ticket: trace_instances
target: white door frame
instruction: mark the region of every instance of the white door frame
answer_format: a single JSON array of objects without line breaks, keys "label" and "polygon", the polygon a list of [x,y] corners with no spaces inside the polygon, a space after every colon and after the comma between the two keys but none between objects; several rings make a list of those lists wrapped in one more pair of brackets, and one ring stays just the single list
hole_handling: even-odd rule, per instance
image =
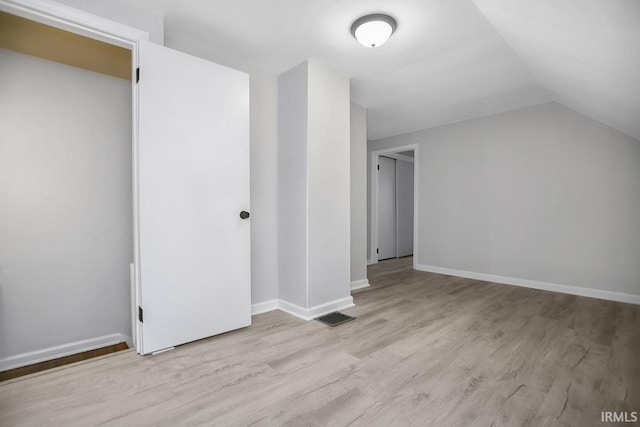
[{"label": "white door frame", "polygon": [[132,54],[132,175],[133,211],[133,228],[134,258],[131,270],[131,313],[133,345],[138,349],[138,339],[140,335],[140,325],[138,321],[136,308],[141,295],[139,265],[140,258],[138,237],[139,233],[138,196],[138,93],[135,76],[138,65],[138,45],[140,40],[149,40],[149,32],[142,31],[80,10],[47,0],[0,0],[0,10],[15,15],[34,21],[124,48],[131,50]]},{"label": "white door frame", "polygon": [[378,255],[376,250],[378,247],[378,225],[379,211],[378,203],[379,195],[378,171],[379,157],[382,155],[389,156],[399,152],[414,150],[414,220],[413,243],[413,266],[416,267],[418,256],[418,221],[419,193],[418,189],[419,159],[418,150],[419,152],[419,144],[410,144],[402,146],[378,150],[371,152],[371,183],[372,187],[371,192],[371,216],[370,233],[371,239],[370,256],[371,264],[378,263]]}]

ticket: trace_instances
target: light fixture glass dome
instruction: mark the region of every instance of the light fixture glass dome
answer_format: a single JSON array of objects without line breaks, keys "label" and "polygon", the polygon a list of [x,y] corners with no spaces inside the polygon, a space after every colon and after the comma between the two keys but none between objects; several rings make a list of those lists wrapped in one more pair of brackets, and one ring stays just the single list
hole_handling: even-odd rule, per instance
[{"label": "light fixture glass dome", "polygon": [[374,48],[380,46],[386,42],[396,29],[397,25],[395,19],[388,15],[384,14],[372,14],[361,17],[352,24],[351,31],[352,35],[365,47]]}]

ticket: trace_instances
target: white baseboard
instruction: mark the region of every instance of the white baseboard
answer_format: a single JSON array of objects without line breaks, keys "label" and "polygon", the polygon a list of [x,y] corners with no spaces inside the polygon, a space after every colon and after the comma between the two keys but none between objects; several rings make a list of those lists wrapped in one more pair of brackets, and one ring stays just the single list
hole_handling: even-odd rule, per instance
[{"label": "white baseboard", "polygon": [[109,335],[70,343],[25,353],[0,359],[0,372],[34,364],[99,348],[117,344],[123,342],[131,343],[133,339],[123,334],[118,333]]},{"label": "white baseboard", "polygon": [[252,305],[251,310],[251,315],[255,315],[271,311],[278,309],[278,305],[279,301],[278,299],[270,300]]},{"label": "white baseboard", "polygon": [[307,309],[283,300],[270,300],[265,302],[252,305],[252,315],[259,314],[278,309],[289,314],[307,321],[322,315],[343,309],[354,307],[353,298],[350,296],[345,298],[333,301]]},{"label": "white baseboard", "polygon": [[350,295],[348,297],[337,300],[317,306],[311,307],[308,311],[309,320],[313,319],[319,316],[343,309],[349,308],[354,306],[353,299]]},{"label": "white baseboard", "polygon": [[359,289],[365,288],[370,286],[368,279],[364,279],[362,280],[351,282],[351,286],[350,287],[351,291],[353,291]]},{"label": "white baseboard", "polygon": [[284,312],[304,320],[311,320],[308,313],[308,309],[302,307],[288,302],[287,301],[279,300],[278,309]]},{"label": "white baseboard", "polygon": [[413,267],[417,270],[461,277],[491,282],[511,285],[536,289],[556,292],[601,299],[627,303],[636,304],[640,304],[640,295],[636,295],[596,289],[557,284],[503,276],[452,269],[443,267],[439,267],[420,264],[417,264]]},{"label": "white baseboard", "polygon": [[367,265],[372,265],[373,263],[374,262],[370,259],[367,259]]}]

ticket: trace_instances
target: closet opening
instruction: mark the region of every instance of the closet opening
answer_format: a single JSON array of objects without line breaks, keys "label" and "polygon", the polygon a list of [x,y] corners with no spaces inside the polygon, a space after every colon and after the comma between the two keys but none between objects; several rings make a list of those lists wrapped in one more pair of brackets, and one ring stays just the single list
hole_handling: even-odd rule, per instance
[{"label": "closet opening", "polygon": [[132,143],[132,50],[124,48],[0,10],[0,119],[2,134],[0,141],[0,371],[7,371],[61,358],[77,361],[66,356],[85,352],[87,358],[101,353],[95,349],[109,347],[115,349],[132,348],[132,309],[130,264],[134,261]]}]

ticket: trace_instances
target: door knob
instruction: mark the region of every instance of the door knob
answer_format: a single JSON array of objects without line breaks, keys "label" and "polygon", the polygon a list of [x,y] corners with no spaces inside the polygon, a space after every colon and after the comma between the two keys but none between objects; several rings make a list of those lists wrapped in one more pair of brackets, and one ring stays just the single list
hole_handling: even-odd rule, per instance
[{"label": "door knob", "polygon": [[250,213],[246,211],[245,212],[244,210],[240,212],[240,218],[244,220],[245,219],[249,218],[250,217]]}]

